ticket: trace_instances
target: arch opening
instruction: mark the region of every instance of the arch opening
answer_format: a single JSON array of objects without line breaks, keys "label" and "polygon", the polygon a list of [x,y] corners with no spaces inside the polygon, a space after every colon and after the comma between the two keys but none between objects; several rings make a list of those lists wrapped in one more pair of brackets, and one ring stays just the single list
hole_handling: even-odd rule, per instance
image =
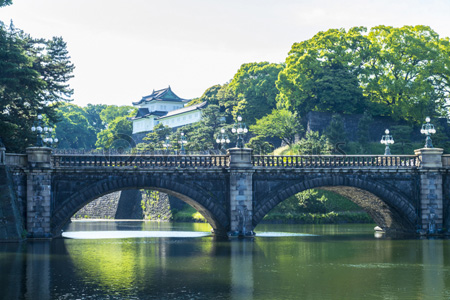
[{"label": "arch opening", "polygon": [[130,183],[126,178],[122,178],[113,182],[105,179],[92,184],[78,191],[75,191],[58,206],[54,211],[52,215],[51,229],[54,237],[61,235],[62,229],[69,221],[72,216],[87,204],[102,196],[116,192],[121,191],[142,189],[162,192],[174,196],[184,202],[196,209],[206,220],[212,228],[213,233],[219,236],[226,235],[228,223],[228,219],[224,208],[211,201],[211,195],[197,188],[197,189],[178,183],[164,181],[158,186],[154,185]]},{"label": "arch opening", "polygon": [[345,178],[333,177],[328,178],[312,179],[293,184],[286,184],[275,192],[269,194],[262,199],[256,199],[256,202],[253,219],[253,224],[255,228],[268,213],[278,205],[290,197],[307,190],[314,189],[318,189],[335,193],[345,197],[356,204],[370,216],[377,225],[387,232],[400,233],[411,233],[415,231],[418,218],[417,211],[409,201],[403,195],[392,189],[375,182],[369,180],[363,181],[359,179],[351,181]]}]

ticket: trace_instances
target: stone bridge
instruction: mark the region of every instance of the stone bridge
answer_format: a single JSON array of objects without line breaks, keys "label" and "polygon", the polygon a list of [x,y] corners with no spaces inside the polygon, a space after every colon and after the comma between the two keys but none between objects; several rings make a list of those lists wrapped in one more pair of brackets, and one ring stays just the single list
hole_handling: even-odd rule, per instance
[{"label": "stone bridge", "polygon": [[148,189],[160,191],[177,197],[197,209],[208,220],[216,235],[236,235],[251,236],[255,227],[272,208],[289,197],[305,190],[316,188],[330,190],[348,197],[366,211],[380,227],[387,231],[418,233],[429,233],[446,232],[450,224],[450,156],[442,155],[443,149],[427,148],[416,150],[415,155],[388,156],[380,155],[268,156],[252,155],[252,149],[229,149],[227,155],[159,155],[137,154],[108,155],[92,154],[53,154],[51,148],[39,147],[27,148],[27,154],[9,154],[0,148],[0,164],[6,165],[8,172],[12,175],[14,192],[21,205],[25,228],[31,238],[56,237],[60,235],[64,226],[77,211],[91,201],[105,194],[126,189]]}]

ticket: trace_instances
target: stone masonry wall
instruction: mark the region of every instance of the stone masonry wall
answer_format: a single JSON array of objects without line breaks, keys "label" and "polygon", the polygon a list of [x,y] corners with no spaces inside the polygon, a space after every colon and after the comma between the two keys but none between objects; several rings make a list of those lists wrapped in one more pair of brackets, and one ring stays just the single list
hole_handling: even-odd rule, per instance
[{"label": "stone masonry wall", "polygon": [[443,175],[443,206],[444,212],[443,210],[444,223],[443,225],[446,230],[447,228],[447,232],[450,232],[450,173],[447,173]]},{"label": "stone masonry wall", "polygon": [[[396,121],[389,117],[374,117],[369,129],[369,141],[375,142],[379,141],[385,130],[397,125],[405,125],[398,121]],[[307,130],[318,131],[322,134],[329,125],[333,114],[328,112],[310,112],[307,116]],[[350,142],[351,141],[357,141],[358,137],[357,134],[359,121],[363,115],[361,114],[357,114],[347,115],[343,114],[342,116],[344,124],[345,132]],[[443,127],[448,134],[450,131],[450,127],[445,118],[431,121],[436,125],[439,125]],[[424,136],[420,134],[420,128],[415,128],[411,136],[411,141],[422,141]]]},{"label": "stone masonry wall", "polygon": [[23,221],[21,215],[21,209],[20,209],[16,198],[12,189],[11,179],[8,175],[5,166],[0,166],[0,241],[14,241],[22,239],[22,234],[24,229],[23,225]]},{"label": "stone masonry wall", "polygon": [[115,192],[101,197],[91,202],[77,212],[73,217],[75,219],[114,219],[116,214],[119,201],[121,194],[120,190],[119,192]]},{"label": "stone masonry wall", "polygon": [[73,217],[75,219],[141,219],[167,221],[172,219],[172,209],[176,209],[181,210],[186,204],[177,198],[161,192],[146,190],[124,190],[100,197],[88,204],[77,212]]}]

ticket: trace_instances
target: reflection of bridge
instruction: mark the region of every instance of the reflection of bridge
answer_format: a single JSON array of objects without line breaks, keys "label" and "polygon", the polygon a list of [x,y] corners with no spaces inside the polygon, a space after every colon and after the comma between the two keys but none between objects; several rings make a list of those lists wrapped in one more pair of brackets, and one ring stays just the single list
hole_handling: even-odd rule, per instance
[{"label": "reflection of bridge", "polygon": [[24,209],[27,230],[32,237],[52,237],[60,235],[61,229],[80,208],[96,198],[115,191],[127,189],[149,189],[161,191],[175,196],[196,208],[209,221],[216,234],[251,235],[255,227],[269,211],[282,201],[299,192],[313,188],[328,189],[348,197],[362,207],[380,227],[386,230],[434,232],[450,226],[450,156],[442,155],[442,149],[421,149],[416,151],[416,155],[400,156],[361,155],[357,156],[264,156],[252,155],[250,149],[230,149],[226,155],[98,155],[52,154],[50,148],[27,148],[27,154],[3,154],[0,163],[6,164],[13,175],[16,194]]}]

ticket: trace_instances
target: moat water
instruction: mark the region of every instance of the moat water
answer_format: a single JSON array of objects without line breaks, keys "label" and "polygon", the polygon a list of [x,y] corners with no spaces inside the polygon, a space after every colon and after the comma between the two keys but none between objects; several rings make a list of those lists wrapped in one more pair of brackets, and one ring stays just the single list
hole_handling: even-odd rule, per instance
[{"label": "moat water", "polygon": [[0,299],[347,299],[450,299],[450,240],[428,239],[400,239],[378,238],[374,236],[373,225],[259,225],[256,229],[256,237],[249,239],[233,239],[229,241],[218,241],[211,237],[209,224],[198,224],[106,221],[102,222],[71,222],[64,232],[65,238],[48,241],[38,241],[15,244],[0,243]]}]

